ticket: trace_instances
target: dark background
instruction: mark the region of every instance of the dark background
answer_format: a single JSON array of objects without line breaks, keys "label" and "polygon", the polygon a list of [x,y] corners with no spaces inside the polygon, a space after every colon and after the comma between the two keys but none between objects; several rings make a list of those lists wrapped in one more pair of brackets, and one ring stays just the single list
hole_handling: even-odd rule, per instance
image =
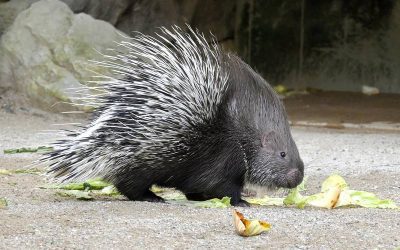
[{"label": "dark background", "polygon": [[[148,33],[154,32],[156,27],[176,24],[183,27],[186,22],[204,32],[211,31],[226,50],[234,51],[274,85],[281,84],[296,88],[312,87],[330,90],[360,91],[362,85],[377,86],[381,92],[400,93],[400,5],[398,1],[390,0],[321,0],[189,0],[63,0],[76,13],[85,12],[98,19],[108,21],[117,28],[129,34],[133,31]],[[4,31],[19,11],[28,8],[30,4],[37,1],[20,0],[6,1],[0,2],[0,32]],[[6,8],[13,1],[14,12]]]},{"label": "dark background", "polygon": [[[400,92],[400,3],[392,0],[276,0],[204,0],[186,1],[178,0],[156,1],[131,1],[121,0],[113,1],[102,0],[98,1],[66,1],[70,6],[74,5],[73,12],[86,12],[97,18],[108,21],[121,30],[129,34],[133,29],[149,33],[153,32],[157,26],[188,23],[204,32],[211,31],[218,39],[225,49],[235,51],[247,62],[273,84],[282,84],[298,88],[310,86],[322,89],[360,91],[362,85],[376,86],[383,92]],[[303,44],[300,40],[303,35]],[[302,20],[302,9],[304,15]]]}]

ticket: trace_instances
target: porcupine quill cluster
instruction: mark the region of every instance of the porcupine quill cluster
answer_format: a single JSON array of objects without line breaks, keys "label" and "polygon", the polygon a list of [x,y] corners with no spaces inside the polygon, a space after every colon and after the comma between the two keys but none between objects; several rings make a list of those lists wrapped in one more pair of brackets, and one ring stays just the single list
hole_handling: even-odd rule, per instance
[{"label": "porcupine quill cluster", "polygon": [[[177,188],[184,192],[189,199],[199,200],[216,197],[231,196],[233,205],[241,202],[240,194],[245,183],[268,186],[295,186],[302,180],[303,166],[290,133],[284,109],[279,99],[268,84],[236,56],[223,53],[215,42],[208,43],[204,35],[190,28],[188,33],[177,27],[159,29],[161,33],[154,36],[139,34],[118,44],[128,52],[105,56],[105,61],[95,63],[108,69],[120,77],[100,76],[95,89],[101,89],[101,93],[86,99],[96,103],[96,108],[90,123],[86,126],[71,133],[63,140],[56,143],[54,151],[45,155],[41,161],[49,163],[49,173],[58,181],[80,181],[95,177],[102,177],[114,183],[121,193],[133,200],[162,200],[148,190],[152,184]],[[282,152],[292,154],[291,163],[279,162]],[[275,160],[275,150],[281,155]]]}]

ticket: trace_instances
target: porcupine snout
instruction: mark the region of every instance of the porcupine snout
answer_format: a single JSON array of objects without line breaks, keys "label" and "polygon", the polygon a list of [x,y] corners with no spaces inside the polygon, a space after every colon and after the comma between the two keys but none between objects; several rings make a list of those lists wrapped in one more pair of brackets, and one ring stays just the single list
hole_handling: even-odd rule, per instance
[{"label": "porcupine snout", "polygon": [[300,161],[297,166],[297,167],[289,169],[289,170],[286,175],[287,184],[287,188],[293,188],[297,186],[302,182],[304,175],[304,165],[302,161]]}]

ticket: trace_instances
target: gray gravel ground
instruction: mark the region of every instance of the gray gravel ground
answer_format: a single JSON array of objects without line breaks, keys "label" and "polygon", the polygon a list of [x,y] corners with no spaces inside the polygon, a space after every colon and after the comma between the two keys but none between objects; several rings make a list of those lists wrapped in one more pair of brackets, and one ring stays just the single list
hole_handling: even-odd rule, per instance
[{"label": "gray gravel ground", "polygon": [[[0,197],[6,197],[9,203],[8,208],[0,210],[0,249],[129,249],[160,248],[214,248],[251,249],[255,248],[288,249],[395,249],[400,247],[400,210],[387,210],[356,208],[327,210],[307,208],[303,210],[279,207],[255,207],[238,209],[246,216],[266,220],[272,224],[271,232],[247,239],[236,235],[232,224],[231,209],[204,209],[178,205],[128,201],[121,198],[113,200],[79,201],[56,196],[53,190],[44,190],[36,187],[45,183],[41,176],[29,174],[17,174],[12,176],[0,175]],[[334,130],[310,128],[293,128],[293,132],[306,166],[309,193],[318,192],[320,183],[331,173],[338,173],[345,177],[352,189],[371,191],[383,198],[391,198],[400,204],[400,134],[393,133],[352,130]],[[26,114],[22,112],[17,114],[0,113],[0,168],[19,169],[37,158],[37,154],[25,154],[3,155],[3,149],[27,146],[41,146],[54,139],[54,135],[46,135],[38,134],[41,130],[54,129],[50,124],[74,121],[72,119],[46,114]]]}]

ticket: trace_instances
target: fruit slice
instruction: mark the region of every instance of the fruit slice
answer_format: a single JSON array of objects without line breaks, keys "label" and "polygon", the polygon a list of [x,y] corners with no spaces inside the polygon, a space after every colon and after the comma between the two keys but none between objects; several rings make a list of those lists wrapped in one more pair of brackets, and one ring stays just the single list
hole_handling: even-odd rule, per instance
[{"label": "fruit slice", "polygon": [[262,232],[269,231],[271,227],[272,226],[268,223],[264,221],[256,220],[249,220],[245,218],[244,218],[243,214],[237,211],[238,210],[233,210],[234,225],[237,233],[241,236],[247,237],[249,236],[253,236],[261,234]]}]

